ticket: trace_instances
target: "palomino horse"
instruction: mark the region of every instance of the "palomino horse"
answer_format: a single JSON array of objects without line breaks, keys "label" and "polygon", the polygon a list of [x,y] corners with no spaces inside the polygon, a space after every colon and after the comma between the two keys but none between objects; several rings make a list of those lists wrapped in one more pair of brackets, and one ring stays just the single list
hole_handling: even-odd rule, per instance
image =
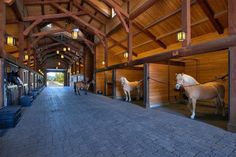
[{"label": "palomino horse", "polygon": [[80,96],[80,89],[86,90],[85,91],[85,95],[87,95],[87,92],[90,86],[90,85],[94,83],[93,79],[92,81],[87,81],[89,82],[82,81],[74,82],[74,88],[75,94],[79,94]]},{"label": "palomino horse", "polygon": [[[224,104],[225,89],[224,85],[219,82],[212,82],[201,84],[198,82],[192,77],[188,75],[184,74],[176,74],[176,82],[177,80],[176,89],[178,90],[182,87],[184,88],[186,95],[188,98],[189,102],[188,106],[191,112],[192,112],[191,119],[194,119],[195,115],[196,105],[197,100],[215,99],[216,107],[216,113],[220,112],[219,111],[219,104],[221,105],[222,109],[222,114],[224,117],[225,113],[224,108],[225,102]],[[192,109],[190,108],[190,104],[192,104]]]},{"label": "palomino horse", "polygon": [[123,91],[124,91],[126,97],[125,101],[127,101],[131,102],[131,99],[130,92],[134,90],[135,89],[137,89],[137,100],[139,100],[141,92],[141,88],[143,80],[138,81],[130,82],[124,77],[121,77],[120,79],[122,87],[123,87]]}]

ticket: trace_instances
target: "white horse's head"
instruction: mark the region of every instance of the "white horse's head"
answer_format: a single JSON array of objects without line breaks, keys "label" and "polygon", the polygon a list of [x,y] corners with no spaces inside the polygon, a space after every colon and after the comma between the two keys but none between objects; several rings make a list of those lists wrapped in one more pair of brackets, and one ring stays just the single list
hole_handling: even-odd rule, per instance
[{"label": "white horse's head", "polygon": [[189,86],[199,84],[193,77],[183,73],[179,74],[176,74],[176,89],[178,90],[182,87],[180,86],[186,87],[184,86]]},{"label": "white horse's head", "polygon": [[120,80],[122,85],[123,85],[127,84],[128,80],[124,77],[121,77]]}]

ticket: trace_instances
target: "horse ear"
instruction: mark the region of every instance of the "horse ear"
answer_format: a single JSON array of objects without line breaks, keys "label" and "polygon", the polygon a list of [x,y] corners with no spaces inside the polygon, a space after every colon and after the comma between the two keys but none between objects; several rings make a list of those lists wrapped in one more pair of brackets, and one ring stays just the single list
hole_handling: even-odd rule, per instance
[{"label": "horse ear", "polygon": [[179,74],[175,73],[176,76]]}]

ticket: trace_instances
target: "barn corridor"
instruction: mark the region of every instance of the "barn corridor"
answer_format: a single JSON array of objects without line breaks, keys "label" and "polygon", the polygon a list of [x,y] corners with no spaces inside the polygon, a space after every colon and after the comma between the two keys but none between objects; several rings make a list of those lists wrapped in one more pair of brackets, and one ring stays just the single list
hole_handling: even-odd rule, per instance
[{"label": "barn corridor", "polygon": [[159,111],[145,109],[134,105],[93,94],[78,96],[74,94],[72,88],[67,87],[63,88],[45,88],[43,92],[37,97],[32,106],[24,109],[22,118],[16,127],[8,130],[0,130],[0,157],[58,157],[62,156],[73,157],[90,157],[133,156],[147,157],[156,156],[212,156],[236,156],[236,135],[218,128],[182,117]]}]

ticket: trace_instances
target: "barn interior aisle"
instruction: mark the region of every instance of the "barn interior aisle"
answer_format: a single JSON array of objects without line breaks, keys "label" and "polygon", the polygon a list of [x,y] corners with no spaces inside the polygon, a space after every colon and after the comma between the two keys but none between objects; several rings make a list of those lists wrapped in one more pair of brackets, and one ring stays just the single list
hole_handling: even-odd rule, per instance
[{"label": "barn interior aisle", "polygon": [[174,156],[236,156],[236,0],[0,0],[0,157],[11,156],[27,157],[44,156],[53,157],[64,156],[101,157]]},{"label": "barn interior aisle", "polygon": [[179,156],[183,155],[190,156],[235,156],[236,152],[235,145],[236,135],[234,134],[207,124],[160,111],[148,110],[138,106],[90,93],[79,97],[75,95],[72,89],[68,87],[62,88],[50,88],[48,87],[38,96],[31,107],[25,109],[23,118],[14,129],[1,130],[0,145],[0,151],[1,157],[29,157],[56,157],[60,156],[77,157],[90,157],[101,156],[105,157],[116,156],[147,156],[151,157],[164,156]]}]

